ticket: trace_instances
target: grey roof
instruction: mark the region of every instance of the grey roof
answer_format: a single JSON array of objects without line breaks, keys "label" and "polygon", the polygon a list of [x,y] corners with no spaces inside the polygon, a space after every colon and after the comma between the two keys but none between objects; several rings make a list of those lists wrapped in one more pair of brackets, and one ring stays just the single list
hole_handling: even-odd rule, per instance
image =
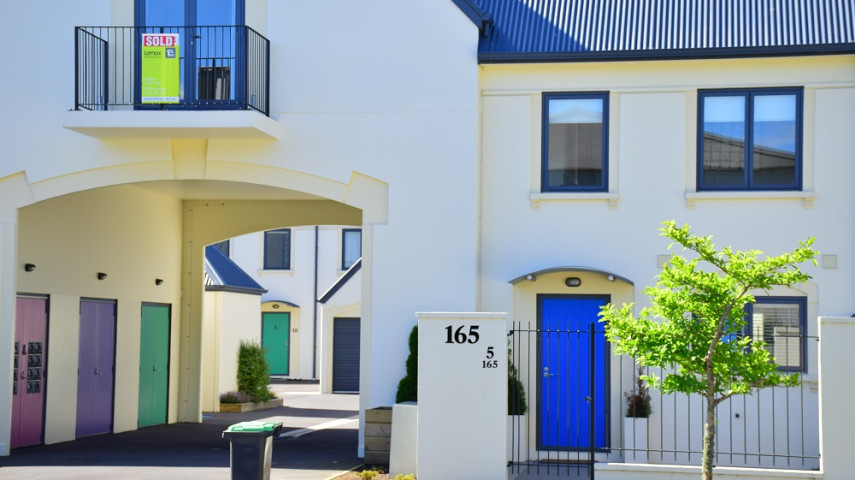
[{"label": "grey roof", "polygon": [[361,269],[362,260],[361,256],[357,261],[353,263],[349,269],[320,297],[316,300],[320,303],[324,304],[328,301]]},{"label": "grey roof", "polygon": [[855,53],[855,3],[851,0],[453,0],[482,31],[479,47],[480,63],[503,62],[563,61],[720,57],[844,53]]},{"label": "grey roof", "polygon": [[228,257],[215,247],[211,245],[205,248],[205,272],[207,277],[205,290],[209,291],[225,291],[261,295],[267,291]]}]

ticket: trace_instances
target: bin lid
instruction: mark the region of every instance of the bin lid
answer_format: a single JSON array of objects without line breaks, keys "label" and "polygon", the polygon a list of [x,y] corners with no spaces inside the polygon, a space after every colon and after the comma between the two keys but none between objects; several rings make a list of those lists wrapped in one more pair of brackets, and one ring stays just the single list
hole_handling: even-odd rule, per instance
[{"label": "bin lid", "polygon": [[227,432],[270,432],[281,426],[281,422],[264,422],[250,421],[248,422],[243,422],[232,425],[228,427]]}]

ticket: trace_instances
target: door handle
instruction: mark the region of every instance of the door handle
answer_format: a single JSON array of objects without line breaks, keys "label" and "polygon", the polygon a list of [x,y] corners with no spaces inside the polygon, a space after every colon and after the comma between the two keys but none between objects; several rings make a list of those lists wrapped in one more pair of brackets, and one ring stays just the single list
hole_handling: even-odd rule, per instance
[{"label": "door handle", "polygon": [[155,364],[152,368],[153,372],[157,372],[158,370]]},{"label": "door handle", "polygon": [[96,367],[94,371],[95,376],[96,375],[100,375],[102,372]]},{"label": "door handle", "polygon": [[552,374],[548,372],[548,367],[544,367],[543,372],[543,373],[544,378],[553,377],[551,376],[556,376],[556,374]]},{"label": "door handle", "polygon": [[591,397],[589,396],[585,396],[585,399],[586,403],[590,403],[591,399]]}]

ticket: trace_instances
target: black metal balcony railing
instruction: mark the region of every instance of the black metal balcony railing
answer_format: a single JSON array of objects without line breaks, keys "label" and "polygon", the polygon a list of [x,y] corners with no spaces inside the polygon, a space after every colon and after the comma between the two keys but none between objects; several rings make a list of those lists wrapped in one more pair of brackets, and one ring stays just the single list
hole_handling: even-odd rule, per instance
[{"label": "black metal balcony railing", "polygon": [[[207,109],[211,110],[250,109],[269,115],[269,41],[253,29],[246,26],[201,26],[197,27],[75,27],[75,109],[95,110],[154,109]],[[141,94],[142,78],[142,38],[145,33],[179,34],[180,96],[177,103],[156,103],[144,100]]]}]

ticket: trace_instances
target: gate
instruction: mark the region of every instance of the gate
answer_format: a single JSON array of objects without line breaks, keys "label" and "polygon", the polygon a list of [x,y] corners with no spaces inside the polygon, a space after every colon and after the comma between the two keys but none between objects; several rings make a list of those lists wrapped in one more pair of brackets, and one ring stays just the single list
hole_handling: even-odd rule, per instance
[{"label": "gate", "polygon": [[[602,325],[597,323],[599,308],[610,301],[607,295],[544,295],[537,297],[537,322],[534,326],[515,323],[509,336],[510,372],[509,391],[524,390],[528,415],[509,417],[509,439],[508,458],[511,478],[522,480],[549,476],[594,479],[593,464],[597,454],[605,455],[610,451],[609,400],[609,377],[610,353]],[[509,412],[518,411],[523,397],[511,395],[509,399]]]}]

